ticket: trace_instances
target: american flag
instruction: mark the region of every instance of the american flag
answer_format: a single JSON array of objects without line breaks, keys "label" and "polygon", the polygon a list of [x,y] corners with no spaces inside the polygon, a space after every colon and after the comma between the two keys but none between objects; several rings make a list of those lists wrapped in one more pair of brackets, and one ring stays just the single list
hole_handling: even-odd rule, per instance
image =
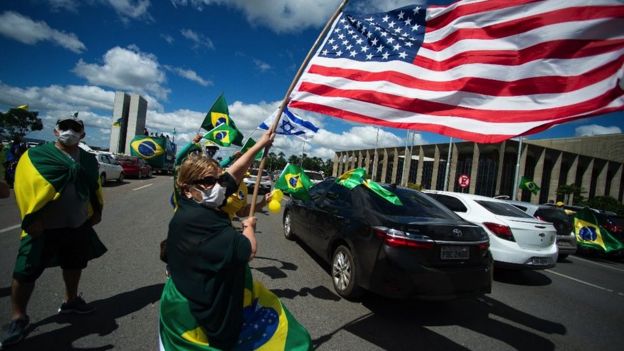
[{"label": "american flag", "polygon": [[446,6],[428,7],[410,6],[379,14],[359,15],[343,12],[335,20],[328,34],[307,67],[291,97],[290,107],[312,111],[352,121],[389,127],[426,131],[483,143],[499,142],[515,136],[535,133],[564,122],[624,109],[624,3],[616,0],[488,0],[464,0]]}]

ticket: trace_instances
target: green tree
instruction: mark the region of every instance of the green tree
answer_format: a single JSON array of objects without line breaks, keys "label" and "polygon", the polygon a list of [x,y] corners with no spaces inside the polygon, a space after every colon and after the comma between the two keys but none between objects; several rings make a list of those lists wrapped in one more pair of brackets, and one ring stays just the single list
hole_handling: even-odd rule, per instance
[{"label": "green tree", "polygon": [[581,203],[586,199],[581,195],[587,192],[583,188],[573,184],[566,185],[564,184],[558,187],[557,192],[558,195],[562,195],[566,204],[570,205],[570,195],[573,195],[573,204]]},{"label": "green tree", "polygon": [[21,137],[32,131],[43,130],[43,125],[41,119],[37,117],[39,112],[32,112],[25,108],[12,108],[4,113],[0,112],[0,138],[4,139],[13,140],[18,136]]},{"label": "green tree", "polygon": [[596,196],[582,203],[593,208],[607,211],[611,211],[616,213],[621,216],[624,215],[624,206],[616,199],[610,196]]}]

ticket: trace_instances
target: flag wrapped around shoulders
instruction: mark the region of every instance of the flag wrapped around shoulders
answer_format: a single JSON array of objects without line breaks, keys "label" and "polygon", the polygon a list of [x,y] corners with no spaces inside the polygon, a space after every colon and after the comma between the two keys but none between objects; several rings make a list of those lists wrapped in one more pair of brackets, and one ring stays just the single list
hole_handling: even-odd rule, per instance
[{"label": "flag wrapped around shoulders", "polygon": [[574,220],[574,228],[577,240],[577,245],[581,247],[597,250],[607,253],[620,250],[624,250],[624,244],[614,237],[607,229],[600,225],[594,213],[588,208],[584,208],[576,213]]},{"label": "flag wrapped around shoulders", "polygon": [[308,190],[313,184],[309,178],[299,166],[288,163],[280,175],[274,186],[275,189],[279,189],[295,198],[302,200],[306,200],[309,199]]},{"label": "flag wrapped around shoulders", "polygon": [[[243,311],[244,317],[242,329],[237,344],[232,350],[257,350],[268,351],[283,350],[304,351],[312,349],[310,336],[305,328],[295,319],[281,302],[278,297],[260,283],[252,279],[251,271],[247,265],[245,279],[245,287],[243,303]],[[160,319],[159,338],[161,351],[171,351],[176,350],[195,351],[218,350],[212,347],[202,327],[198,325],[190,310],[189,302],[177,289],[172,279],[168,279],[163,290],[160,305]]]},{"label": "flag wrapped around shoulders", "polygon": [[540,1],[510,0],[486,1],[460,0],[445,6],[409,6],[383,13],[363,15],[344,12],[339,15],[308,65],[291,97],[290,107],[316,112],[356,122],[397,128],[427,131],[481,143],[495,143],[520,135],[536,133],[561,123],[624,109],[624,90],[621,86],[624,46],[624,5],[621,0],[562,0]]},{"label": "flag wrapped around shoulders", "polygon": [[[311,123],[294,114],[286,107],[283,111],[281,118],[275,132],[282,135],[293,135],[304,139],[318,132],[318,128]],[[279,109],[278,109],[257,127],[260,129],[269,130],[273,124]]]},{"label": "flag wrapped around shoulders", "polygon": [[336,179],[337,183],[351,190],[357,186],[362,185],[387,201],[397,206],[402,206],[402,203],[396,194],[384,188],[379,184],[367,178],[366,171],[364,168],[357,168],[346,172]]}]

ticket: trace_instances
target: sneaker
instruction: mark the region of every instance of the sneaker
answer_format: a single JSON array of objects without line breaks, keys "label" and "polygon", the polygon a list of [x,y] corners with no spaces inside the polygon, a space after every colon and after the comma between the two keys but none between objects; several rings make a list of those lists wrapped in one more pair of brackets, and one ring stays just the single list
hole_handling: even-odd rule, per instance
[{"label": "sneaker", "polygon": [[59,309],[58,308],[58,313],[63,314],[68,314],[72,313],[79,314],[87,314],[92,313],[96,308],[88,304],[82,299],[83,298],[79,296],[69,301],[62,303]]},{"label": "sneaker", "polygon": [[14,345],[18,343],[25,337],[30,326],[30,321],[28,316],[11,321],[10,323],[3,327],[3,333],[2,338],[0,342],[0,349],[8,346]]}]

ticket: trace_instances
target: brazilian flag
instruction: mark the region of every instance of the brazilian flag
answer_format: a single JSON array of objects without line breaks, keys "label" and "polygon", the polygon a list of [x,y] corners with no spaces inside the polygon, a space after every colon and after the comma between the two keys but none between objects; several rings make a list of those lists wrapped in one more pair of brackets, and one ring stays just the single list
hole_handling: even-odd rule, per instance
[{"label": "brazilian flag", "polygon": [[[278,297],[260,283],[252,279],[251,271],[247,265],[246,272],[243,305],[244,320],[237,345],[232,350],[264,350],[268,351],[279,350],[303,351],[312,349],[311,340],[307,330],[295,319],[281,302]],[[202,327],[198,325],[191,312],[188,299],[178,291],[172,279],[167,279],[160,301],[160,325],[159,332],[161,350],[177,350],[194,351],[219,350],[212,347]]]},{"label": "brazilian flag", "polygon": [[121,126],[123,122],[123,118],[118,118],[112,125],[116,127],[121,127]]},{"label": "brazilian flag", "polygon": [[605,228],[599,225],[599,223],[593,212],[588,208],[584,208],[576,213],[574,220],[574,228],[577,240],[577,245],[582,247],[601,251],[607,253],[624,249],[624,244],[617,239]]},{"label": "brazilian flag", "polygon": [[367,178],[366,171],[364,168],[358,168],[346,172],[339,177],[336,181],[339,184],[351,190],[357,186],[362,185],[366,187],[373,192],[387,201],[397,206],[402,206],[402,203],[397,195],[386,189],[379,184]]},{"label": "brazilian flag", "polygon": [[[240,151],[241,154],[244,154],[245,152],[256,144],[256,142],[253,138],[249,137],[242,147]],[[264,154],[264,149],[263,149],[256,154],[254,160],[261,160]]]},{"label": "brazilian flag", "polygon": [[135,136],[130,145],[131,147],[131,155],[138,156],[146,160],[158,157],[164,155],[165,151],[163,145],[153,138],[148,136]]},{"label": "brazilian flag", "polygon": [[204,120],[200,127],[206,130],[211,130],[220,125],[223,124],[229,125],[236,129],[236,126],[233,120],[230,118],[228,106],[223,94],[221,94],[214,103],[206,115]]},{"label": "brazilian flag", "polygon": [[277,181],[275,183],[275,189],[279,189],[286,193],[290,194],[294,197],[300,199],[309,199],[308,189],[313,185],[309,178],[300,167],[289,163],[285,167]]},{"label": "brazilian flag", "polygon": [[210,140],[221,146],[227,147],[233,144],[235,145],[242,146],[243,134],[236,128],[226,124],[222,124],[214,128],[204,135],[204,139]]},{"label": "brazilian flag", "polygon": [[539,192],[540,188],[535,182],[523,176],[520,181],[519,188],[522,189],[527,190],[534,194],[536,194]]}]

